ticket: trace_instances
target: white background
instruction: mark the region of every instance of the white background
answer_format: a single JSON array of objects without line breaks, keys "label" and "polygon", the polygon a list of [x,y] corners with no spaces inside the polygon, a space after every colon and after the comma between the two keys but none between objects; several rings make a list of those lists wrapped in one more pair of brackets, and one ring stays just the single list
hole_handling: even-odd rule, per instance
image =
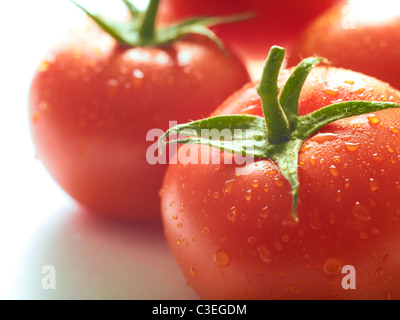
[{"label": "white background", "polygon": [[[83,19],[84,15],[67,0],[0,1],[0,194],[0,299],[196,299],[197,297],[182,276],[164,238],[161,225],[141,224],[124,225],[116,222],[104,221],[84,213],[54,182],[34,156],[35,152],[29,133],[27,109],[27,97],[32,74],[48,47],[71,26]],[[42,268],[47,265],[53,265],[56,271],[56,290],[46,290],[42,289]],[[115,0],[101,1],[102,5],[121,3]],[[102,8],[99,1],[92,1],[101,13]]]}]

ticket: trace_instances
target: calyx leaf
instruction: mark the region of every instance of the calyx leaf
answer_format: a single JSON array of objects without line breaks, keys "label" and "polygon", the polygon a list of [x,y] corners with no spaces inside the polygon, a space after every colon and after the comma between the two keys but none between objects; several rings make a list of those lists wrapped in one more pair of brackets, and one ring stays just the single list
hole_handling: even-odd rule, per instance
[{"label": "calyx leaf", "polygon": [[237,22],[250,19],[254,16],[253,12],[219,17],[196,17],[158,29],[155,26],[159,3],[160,0],[149,0],[148,6],[144,11],[140,11],[130,0],[122,0],[131,15],[131,20],[127,22],[115,21],[106,18],[90,11],[74,0],[69,0],[74,4],[92,18],[97,25],[121,44],[134,47],[139,46],[155,46],[167,44],[185,35],[192,34],[200,34],[207,37],[211,40],[227,55],[228,53],[223,43],[209,27],[217,25]]},{"label": "calyx leaf", "polygon": [[[168,130],[160,140],[160,146],[173,142],[183,143],[204,144],[227,151],[258,158],[268,158],[276,162],[284,176],[291,185],[293,219],[297,220],[296,214],[298,198],[298,193],[300,185],[298,179],[298,155],[303,142],[322,127],[334,121],[353,116],[394,108],[400,108],[399,104],[388,102],[356,101],[350,101],[333,104],[322,108],[304,116],[299,116],[299,98],[301,89],[312,68],[325,59],[321,58],[309,58],[302,61],[295,69],[280,93],[277,81],[282,62],[285,56],[285,49],[273,45],[270,51],[264,67],[263,72],[257,91],[261,99],[264,117],[245,115],[230,115],[213,117],[185,124],[181,124]],[[239,134],[232,134],[230,139],[223,141],[202,134],[203,129],[227,130],[231,132],[238,130],[249,130],[254,133],[247,135]],[[175,140],[165,141],[171,134],[176,134],[186,136]]]}]

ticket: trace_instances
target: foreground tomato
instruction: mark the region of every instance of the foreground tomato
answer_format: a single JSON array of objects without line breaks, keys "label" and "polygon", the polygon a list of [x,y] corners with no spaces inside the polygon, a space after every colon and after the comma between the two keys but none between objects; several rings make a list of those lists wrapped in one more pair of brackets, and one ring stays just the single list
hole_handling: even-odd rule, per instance
[{"label": "foreground tomato", "polygon": [[[289,122],[297,125],[286,138],[276,144],[278,153],[271,152],[277,162],[261,156],[245,164],[232,160],[237,155],[205,145],[181,145],[178,154],[178,164],[169,166],[165,177],[161,194],[165,233],[172,251],[188,282],[203,299],[400,299],[400,112],[399,108],[369,113],[384,106],[400,107],[387,101],[400,102],[400,92],[373,78],[344,69],[322,66],[313,68],[302,89],[299,100],[299,117],[288,118]],[[244,121],[239,128],[250,128],[248,124],[260,118],[263,113],[259,92],[265,91],[262,79],[256,90],[257,83],[249,84],[232,96],[213,113],[216,118],[178,127],[177,132],[186,135],[185,129],[197,130],[201,127],[205,128],[215,119],[215,124]],[[294,86],[286,92],[286,84],[280,98],[286,114],[290,114],[288,106],[294,102],[300,86]],[[310,119],[311,126],[320,121],[322,128],[308,138],[301,133]],[[298,160],[292,148],[285,149],[287,140],[302,137],[303,143],[299,145]],[[263,107],[274,103],[275,87],[267,89],[273,93],[262,97]],[[323,125],[348,114],[359,103],[361,107],[354,116]],[[280,73],[279,83],[282,87],[292,70],[285,70]],[[329,115],[329,121],[321,120],[329,113],[325,107],[332,104],[337,116]],[[237,141],[248,146],[261,143],[262,131],[253,142]],[[297,207],[293,205],[296,198],[296,170],[299,183]],[[353,104],[352,100],[365,100]]]},{"label": "foreground tomato", "polygon": [[291,0],[272,1],[270,0],[237,0],[233,1],[229,0],[220,0],[216,1],[210,0],[167,0],[162,3],[161,13],[162,21],[167,22],[174,22],[195,15],[199,16],[210,15],[222,15],[245,12],[253,12],[257,15],[252,19],[237,24],[216,26],[213,29],[223,41],[232,46],[246,59],[265,59],[265,50],[272,45],[280,45],[289,46],[299,33],[311,20],[337,2],[339,0],[326,0],[322,1],[316,0],[301,1]]},{"label": "foreground tomato", "polygon": [[146,134],[150,129],[159,128],[165,130],[168,126],[168,120],[180,122],[199,118],[206,115],[229,95],[249,80],[248,74],[242,63],[232,54],[227,55],[212,41],[204,36],[192,34],[165,44],[156,45],[147,38],[150,46],[130,46],[118,42],[89,20],[85,25],[76,27],[67,37],[48,53],[38,69],[31,86],[29,106],[32,133],[38,156],[50,173],[63,189],[81,204],[95,212],[116,217],[159,217],[158,193],[166,166],[149,165],[146,158],[146,150],[155,141],[146,141]]},{"label": "foreground tomato", "polygon": [[347,3],[338,5],[323,14],[305,30],[292,50],[289,60],[289,65],[297,64],[302,57],[316,54],[328,58],[332,64],[373,76],[388,82],[393,86],[400,89],[400,2],[391,0],[375,1],[354,0]]}]

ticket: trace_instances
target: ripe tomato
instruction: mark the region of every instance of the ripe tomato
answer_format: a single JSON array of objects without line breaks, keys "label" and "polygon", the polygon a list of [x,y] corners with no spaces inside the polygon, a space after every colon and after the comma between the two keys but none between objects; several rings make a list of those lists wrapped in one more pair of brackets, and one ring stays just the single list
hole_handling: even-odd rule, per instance
[{"label": "ripe tomato", "polygon": [[[275,162],[265,158],[256,158],[254,162],[243,165],[229,164],[232,155],[206,145],[182,145],[178,151],[178,164],[170,164],[166,173],[161,194],[165,233],[172,251],[187,281],[203,299],[400,299],[400,238],[398,232],[400,228],[400,109],[391,109],[343,119],[325,126],[305,141],[300,149],[298,163],[298,175],[300,183],[297,213],[298,220],[293,219],[290,186]],[[356,100],[400,102],[400,92],[374,78],[340,68],[321,66],[312,70],[301,91],[299,102],[299,114],[304,115],[336,102]],[[230,97],[212,115],[240,114],[262,115],[261,102],[256,90],[257,83],[250,83]],[[285,83],[290,71],[286,70],[280,73],[280,85]],[[347,276],[354,280],[355,289],[347,289]],[[346,266],[354,267],[351,275]]]},{"label": "ripe tomato", "polygon": [[294,46],[288,61],[288,65],[294,65],[303,57],[313,55],[320,55],[330,60],[332,64],[376,77],[389,83],[396,88],[400,88],[400,35],[398,31],[400,27],[400,2],[390,0],[374,1],[353,0],[347,3],[334,6],[330,10],[323,14],[310,25],[299,38],[298,43]]},{"label": "ripe tomato", "polygon": [[204,36],[190,35],[159,46],[130,46],[120,44],[90,21],[77,27],[50,51],[41,63],[32,81],[29,103],[31,129],[38,156],[53,177],[69,195],[91,211],[115,217],[159,217],[158,193],[166,166],[149,164],[146,159],[146,151],[155,141],[146,141],[146,134],[151,129],[167,129],[169,120],[182,121],[199,118],[206,115],[229,95],[249,80],[249,76],[242,62],[232,54],[226,56],[216,44]]},{"label": "ripe tomato", "polygon": [[265,58],[266,50],[272,45],[279,45],[288,47],[291,43],[297,37],[299,33],[311,20],[337,2],[339,0],[310,0],[306,1],[288,0],[275,1],[267,0],[242,0],[238,1],[224,0],[213,1],[211,0],[166,0],[161,3],[161,22],[174,22],[194,15],[198,16],[211,15],[215,16],[248,12],[253,12],[256,14],[255,18],[243,22],[217,26],[212,28],[223,41],[234,48],[243,58],[261,60]]}]

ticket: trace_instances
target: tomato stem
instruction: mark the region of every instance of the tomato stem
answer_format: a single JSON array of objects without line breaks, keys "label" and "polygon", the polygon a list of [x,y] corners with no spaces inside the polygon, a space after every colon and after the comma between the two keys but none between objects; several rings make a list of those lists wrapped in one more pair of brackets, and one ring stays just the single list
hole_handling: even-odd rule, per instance
[{"label": "tomato stem", "polygon": [[285,49],[275,46],[270,49],[270,51],[263,69],[262,77],[257,88],[257,92],[261,99],[263,112],[264,114],[267,130],[267,138],[272,143],[280,143],[289,139],[290,133],[290,129],[288,120],[283,110],[278,98],[280,91],[278,84],[278,78],[283,61],[285,57]]},{"label": "tomato stem", "polygon": [[144,15],[141,25],[139,29],[139,36],[142,40],[142,41],[146,42],[153,39],[155,35],[155,24],[160,0],[150,0],[147,8]]}]

